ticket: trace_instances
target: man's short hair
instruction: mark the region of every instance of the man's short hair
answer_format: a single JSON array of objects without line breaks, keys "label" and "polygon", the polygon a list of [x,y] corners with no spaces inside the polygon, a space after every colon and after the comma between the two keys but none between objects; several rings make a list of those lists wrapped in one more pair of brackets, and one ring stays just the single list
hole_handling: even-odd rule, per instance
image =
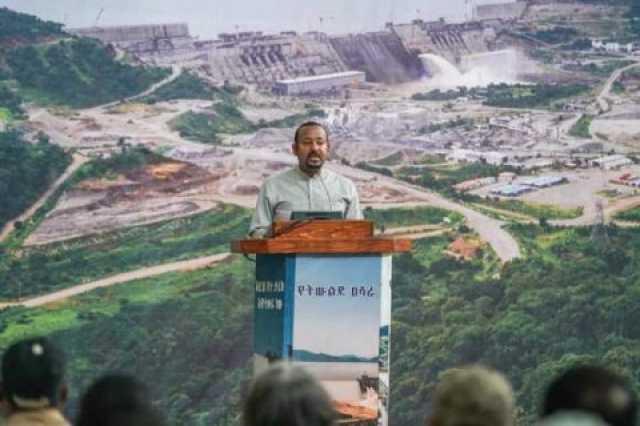
[{"label": "man's short hair", "polygon": [[632,426],[636,424],[637,408],[637,401],[636,396],[629,383],[621,376],[605,368],[596,366],[578,366],[568,370],[552,381],[547,389],[543,405],[542,418],[561,411],[581,411],[598,415],[607,423],[612,426]]},{"label": "man's short hair", "polygon": [[64,379],[65,371],[65,361],[63,352],[45,337],[36,337],[19,341],[10,346],[5,352],[2,359],[2,377],[3,389],[6,400],[16,409],[32,409],[43,408],[57,405],[59,401],[60,389]]},{"label": "man's short hair", "polygon": [[319,127],[323,129],[325,133],[328,142],[329,138],[329,133],[327,127],[320,123],[315,121],[307,121],[298,126],[298,127],[295,132],[294,137],[294,143],[298,144],[298,140],[300,136],[300,133],[303,128],[312,127]]},{"label": "man's short hair", "polygon": [[152,407],[151,400],[146,386],[131,376],[124,374],[109,374],[99,379],[92,384],[83,396],[81,400],[77,426],[114,426],[118,425],[161,426],[165,423],[161,414]]},{"label": "man's short hair", "polygon": [[515,415],[513,391],[509,383],[502,374],[482,366],[467,366],[469,367],[456,368],[445,371],[436,387],[432,405],[432,412],[429,423],[433,426],[509,426],[513,425]]},{"label": "man's short hair", "polygon": [[243,426],[328,426],[333,425],[337,415],[327,392],[317,380],[300,367],[282,362],[272,366],[263,373],[259,375],[253,384],[243,410]]}]

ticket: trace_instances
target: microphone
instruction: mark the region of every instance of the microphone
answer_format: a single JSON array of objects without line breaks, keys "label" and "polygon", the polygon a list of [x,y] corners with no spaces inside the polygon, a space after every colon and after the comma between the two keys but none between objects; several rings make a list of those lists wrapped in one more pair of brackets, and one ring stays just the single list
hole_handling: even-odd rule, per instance
[{"label": "microphone", "polygon": [[346,197],[342,197],[342,201],[343,200],[345,204],[345,208],[343,212],[343,219],[345,219],[347,218],[347,214],[350,209],[351,205],[351,201],[350,199]]}]

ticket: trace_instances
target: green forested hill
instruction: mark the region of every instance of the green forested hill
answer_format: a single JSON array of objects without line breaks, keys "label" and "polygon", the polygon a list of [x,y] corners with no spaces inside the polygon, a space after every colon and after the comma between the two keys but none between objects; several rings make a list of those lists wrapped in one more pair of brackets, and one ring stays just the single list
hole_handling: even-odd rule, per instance
[{"label": "green forested hill", "polygon": [[26,143],[18,132],[11,131],[9,132],[0,132],[0,201],[0,228],[8,221],[17,216],[30,206],[42,194],[47,190],[49,186],[66,168],[70,164],[71,156],[67,154],[58,146],[48,143],[48,139],[43,135],[37,144]]},{"label": "green forested hill", "polygon": [[554,375],[574,364],[582,362],[600,363],[617,369],[632,379],[636,388],[640,388],[640,271],[640,231],[609,228],[609,241],[597,244],[590,240],[591,229],[542,229],[532,225],[520,225],[512,229],[522,242],[530,257],[510,263],[499,275],[486,274],[481,262],[460,263],[437,254],[447,241],[425,240],[417,244],[413,255],[403,255],[395,259],[393,280],[394,296],[391,348],[391,424],[410,426],[423,424],[430,396],[440,374],[447,368],[473,362],[482,362],[505,372],[513,383],[524,424],[532,424],[544,388]]},{"label": "green forested hill", "polygon": [[62,25],[55,23],[41,20],[37,17],[12,11],[6,8],[0,8],[0,90],[5,90],[0,95],[0,106],[10,110],[7,105],[3,105],[9,93],[4,88],[3,81],[19,82],[18,94],[14,96],[20,102],[22,98],[42,104],[56,104],[70,106],[76,108],[93,106],[114,101],[140,93],[169,74],[169,70],[159,68],[132,66],[115,60],[113,53],[98,41],[86,38],[73,37],[62,31]]},{"label": "green forested hill", "polygon": [[21,13],[15,12],[5,7],[0,7],[0,46],[10,46],[21,43],[28,42],[36,42],[47,38],[63,36],[66,34],[62,31],[62,24],[42,20],[34,16]]},{"label": "green forested hill", "polygon": [[[445,236],[417,241],[413,253],[396,257],[394,263],[391,344],[391,425],[423,425],[431,395],[440,374],[449,367],[475,362],[488,364],[506,373],[516,389],[521,425],[533,424],[544,387],[559,372],[579,362],[597,362],[615,368],[632,379],[637,389],[640,382],[640,275],[639,265],[640,231],[609,228],[609,242],[592,243],[590,229],[544,229],[530,224],[513,228],[529,258],[512,263],[502,270],[491,261],[491,255],[465,263],[448,258],[442,253],[451,240]],[[238,425],[239,406],[250,370],[253,265],[240,260],[208,270],[168,275],[103,289],[45,308],[0,311],[0,347],[25,334],[50,334],[70,352],[72,382],[77,392],[99,373],[111,370],[130,371],[153,386],[157,405],[167,411],[174,424]]]},{"label": "green forested hill", "polygon": [[241,400],[251,372],[253,271],[245,260],[238,259],[212,269],[179,274],[167,274],[160,277],[123,284],[99,290],[70,300],[58,302],[55,307],[31,309],[16,308],[0,311],[0,345],[4,348],[12,341],[25,335],[50,335],[65,351],[69,360],[68,374],[72,396],[67,412],[71,419],[75,418],[78,397],[95,378],[108,372],[119,371],[133,374],[149,385],[156,405],[169,416],[171,425],[237,425]]},{"label": "green forested hill", "polygon": [[[226,204],[214,209],[190,216],[144,225],[121,229],[99,237],[94,235],[63,242],[34,247],[20,251],[19,255],[7,252],[0,260],[0,298],[11,299],[39,295],[118,273],[173,261],[184,260],[228,251],[228,241],[243,237],[249,225],[249,210]],[[145,165],[164,160],[160,156],[142,148],[137,147],[125,150],[108,158],[94,160],[85,164],[64,184],[63,188],[72,188],[78,183],[91,178],[113,178],[121,174],[133,173]],[[46,209],[55,206],[55,195],[49,203],[32,220],[14,234],[16,240],[24,239],[38,224],[46,213]],[[20,173],[29,178],[28,171],[13,171],[18,177],[6,181],[9,188],[13,182],[35,186],[36,179],[21,180]],[[3,169],[2,153],[0,145],[0,173]],[[21,166],[31,170],[26,160]],[[0,185],[5,181],[0,177]],[[39,157],[41,162],[47,160]]]},{"label": "green forested hill", "polygon": [[116,61],[108,50],[96,40],[81,38],[80,39],[62,40],[53,44],[25,46],[11,50],[7,53],[6,61],[10,68],[10,76],[18,81],[23,89],[30,98],[41,103],[49,103],[67,105],[73,107],[88,107],[124,98],[142,92],[152,84],[169,75],[169,70],[165,69],[133,66]]}]

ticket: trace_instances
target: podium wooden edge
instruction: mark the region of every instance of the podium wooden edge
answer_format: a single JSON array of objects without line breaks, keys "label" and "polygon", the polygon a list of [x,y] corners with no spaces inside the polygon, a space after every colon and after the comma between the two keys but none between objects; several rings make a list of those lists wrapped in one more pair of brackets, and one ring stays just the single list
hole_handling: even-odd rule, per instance
[{"label": "podium wooden edge", "polygon": [[354,240],[329,239],[325,240],[300,240],[272,238],[274,239],[251,239],[232,241],[230,250],[234,253],[257,254],[371,254],[375,253],[384,254],[407,252],[411,250],[412,246],[411,240],[405,239],[377,238]]},{"label": "podium wooden edge", "polygon": [[232,241],[230,250],[234,253],[257,254],[389,254],[411,251],[412,240],[380,237],[373,237],[374,226],[372,221],[368,220],[304,220],[275,222],[272,227],[275,237],[263,239],[247,239]]}]

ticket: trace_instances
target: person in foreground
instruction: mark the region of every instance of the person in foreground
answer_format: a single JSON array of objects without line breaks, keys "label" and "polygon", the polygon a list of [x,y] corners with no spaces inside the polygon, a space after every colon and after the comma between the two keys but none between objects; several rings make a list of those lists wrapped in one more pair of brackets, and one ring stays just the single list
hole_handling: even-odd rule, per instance
[{"label": "person in foreground", "polygon": [[432,411],[427,420],[427,426],[510,426],[514,424],[515,411],[513,391],[509,383],[500,373],[482,366],[469,366],[460,368],[455,368],[445,371],[436,387],[432,403]]},{"label": "person in foreground", "polygon": [[257,377],[252,386],[243,410],[243,426],[333,426],[338,417],[327,392],[318,381],[300,367],[284,362],[280,362],[273,365]]},{"label": "person in foreground", "polygon": [[3,407],[7,415],[6,426],[70,426],[62,414],[63,407],[67,399],[68,389],[64,382],[65,372],[65,365],[64,354],[47,339],[42,337],[38,337],[19,341],[10,346],[4,353],[2,360]]},{"label": "person in foreground", "polygon": [[317,122],[310,121],[304,123],[297,128],[292,146],[293,154],[298,158],[298,165],[290,169],[270,177],[263,183],[258,196],[255,212],[249,230],[249,237],[260,238],[270,235],[271,225],[274,219],[289,220],[293,211],[338,211],[347,219],[362,219],[357,190],[353,182],[347,178],[326,169],[324,165],[329,156],[330,148],[329,136],[326,128]]},{"label": "person in foreground", "polygon": [[165,421],[161,414],[154,409],[151,403],[146,386],[141,383],[131,376],[122,374],[111,374],[102,377],[92,384],[81,399],[80,411],[76,425],[81,426],[165,426]]},{"label": "person in foreground", "polygon": [[579,366],[570,369],[552,381],[546,391],[541,416],[545,422],[550,416],[568,412],[590,414],[598,417],[606,423],[612,426],[635,426],[637,414],[637,398],[628,381],[617,374],[604,368],[596,366]]}]

